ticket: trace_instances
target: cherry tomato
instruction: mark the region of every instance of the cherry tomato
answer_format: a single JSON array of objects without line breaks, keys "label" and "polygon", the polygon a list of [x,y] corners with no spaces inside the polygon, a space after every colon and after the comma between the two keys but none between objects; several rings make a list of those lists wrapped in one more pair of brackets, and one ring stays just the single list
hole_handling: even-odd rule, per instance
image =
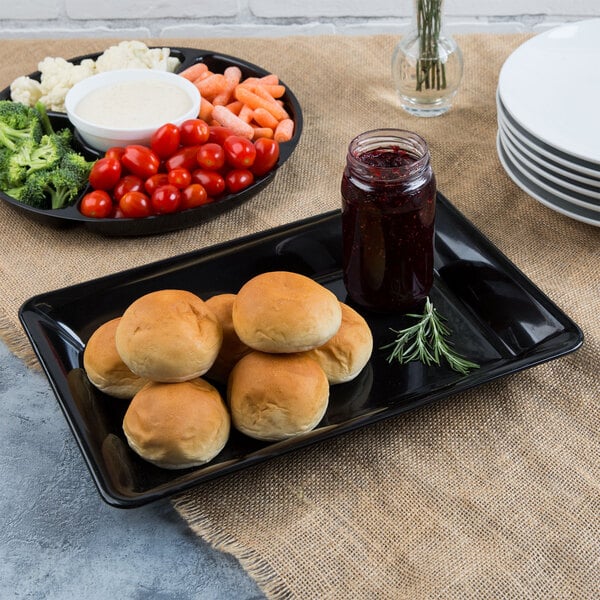
[{"label": "cherry tomato", "polygon": [[179,149],[176,153],[169,157],[165,162],[165,168],[169,171],[178,168],[184,168],[190,170],[197,168],[197,158],[196,158],[199,146],[188,146]]},{"label": "cherry tomato", "polygon": [[97,189],[84,195],[80,204],[80,210],[82,214],[88,217],[101,218],[106,218],[112,215],[114,210],[112,199],[106,191]]},{"label": "cherry tomato", "polygon": [[276,164],[279,157],[279,143],[272,139],[264,138],[260,138],[255,141],[256,156],[253,164],[251,170],[256,176],[260,176],[264,175],[273,169]]},{"label": "cherry tomato", "polygon": [[214,125],[209,127],[209,143],[216,143],[222,146],[226,138],[230,136],[235,134],[235,132],[228,128],[221,126]]},{"label": "cherry tomato", "polygon": [[254,177],[251,171],[244,169],[233,169],[226,174],[225,177],[226,186],[229,192],[234,193],[241,191],[251,185],[254,181]]},{"label": "cherry tomato", "polygon": [[126,146],[121,161],[122,165],[126,167],[131,173],[140,177],[144,180],[157,173],[160,165],[160,159],[149,147],[136,144]]},{"label": "cherry tomato", "polygon": [[192,146],[204,144],[209,140],[209,126],[203,119],[190,119],[183,122],[180,126],[180,135],[181,145],[186,146]]},{"label": "cherry tomato", "polygon": [[180,203],[181,193],[179,189],[172,185],[168,184],[156,189],[153,193],[151,199],[152,207],[157,214],[165,214],[174,212],[178,210]]},{"label": "cherry tomato", "polygon": [[114,200],[117,202],[127,193],[132,191],[143,192],[144,188],[144,183],[142,179],[134,175],[124,175],[117,183],[112,192]]},{"label": "cherry tomato", "polygon": [[233,135],[226,138],[223,144],[223,148],[225,153],[227,163],[235,168],[245,169],[249,168],[253,165],[256,155],[256,151],[254,143],[246,138],[237,135]]},{"label": "cherry tomato", "polygon": [[89,182],[92,187],[97,190],[112,190],[121,177],[121,164],[118,159],[109,157],[104,157],[97,160],[94,164],[89,175]]},{"label": "cherry tomato", "polygon": [[199,166],[205,169],[212,170],[219,170],[225,165],[225,153],[221,145],[214,143],[206,143],[199,147],[197,154],[197,161]]},{"label": "cherry tomato", "polygon": [[181,136],[179,127],[172,123],[166,123],[156,130],[151,137],[150,146],[153,152],[161,159],[166,159],[178,150]]},{"label": "cherry tomato", "polygon": [[192,208],[206,204],[213,200],[208,195],[205,188],[201,184],[193,183],[181,191],[181,199],[180,210],[184,210],[190,208]]},{"label": "cherry tomato", "polygon": [[219,172],[200,169],[198,169],[192,172],[192,182],[200,184],[204,187],[208,195],[214,197],[221,195],[225,190],[225,181],[222,175]]},{"label": "cherry tomato", "polygon": [[124,147],[116,146],[110,148],[105,152],[104,157],[107,158],[115,158],[120,161],[125,149]]},{"label": "cherry tomato", "polygon": [[157,188],[169,183],[168,173],[158,173],[145,180],[144,184],[144,189],[147,194],[151,196]]},{"label": "cherry tomato", "polygon": [[152,207],[150,199],[147,195],[139,191],[131,191],[122,196],[119,202],[119,207],[125,217],[139,218],[140,217],[146,217],[152,214]]},{"label": "cherry tomato", "polygon": [[169,171],[167,176],[168,178],[168,183],[180,189],[186,188],[191,182],[191,174],[189,170],[179,167],[181,168],[176,168]]}]

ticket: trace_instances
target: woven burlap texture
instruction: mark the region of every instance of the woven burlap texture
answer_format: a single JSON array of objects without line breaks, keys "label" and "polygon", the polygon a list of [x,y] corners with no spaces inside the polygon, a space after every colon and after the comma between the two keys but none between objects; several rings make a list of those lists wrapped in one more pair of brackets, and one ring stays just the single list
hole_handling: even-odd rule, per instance
[{"label": "woven burlap texture", "polygon": [[[212,482],[173,499],[174,506],[196,533],[219,549],[234,554],[269,598],[388,598],[392,599],[451,598],[595,598],[600,596],[599,381],[597,366],[600,342],[599,230],[551,211],[520,191],[502,170],[495,151],[496,120],[495,93],[500,65],[527,36],[469,35],[457,37],[465,56],[465,76],[453,109],[437,119],[416,119],[400,111],[391,83],[390,62],[396,36],[336,36],[232,40],[156,40],[152,43],[212,49],[242,57],[277,73],[295,92],[304,110],[304,133],[296,152],[268,188],[251,201],[216,220],[179,232],[139,239],[106,239],[82,229],[57,231],[30,221],[3,204],[0,208],[0,227],[3,243],[0,253],[0,329],[12,350],[33,365],[35,361],[17,319],[18,306],[30,296],[339,207],[339,183],[348,141],[359,132],[384,126],[416,130],[428,140],[440,190],[584,330],[585,344],[575,353],[412,412],[275,459],[254,468]],[[108,40],[0,41],[0,72],[3,82],[33,70],[44,55],[73,56],[105,48]],[[532,98],[542,109],[544,98]]]}]

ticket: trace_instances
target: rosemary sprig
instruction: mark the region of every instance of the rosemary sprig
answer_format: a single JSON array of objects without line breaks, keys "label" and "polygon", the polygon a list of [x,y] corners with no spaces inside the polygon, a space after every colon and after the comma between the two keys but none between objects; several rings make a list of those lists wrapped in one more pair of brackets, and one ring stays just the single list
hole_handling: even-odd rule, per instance
[{"label": "rosemary sprig", "polygon": [[439,58],[438,43],[441,27],[443,0],[416,0],[416,7],[417,29],[419,37],[419,55],[416,72],[417,77],[416,86],[416,92],[424,89],[446,89],[446,80],[445,65]]},{"label": "rosemary sprig", "polygon": [[380,348],[392,350],[386,360],[391,363],[395,360],[402,364],[417,360],[427,365],[435,364],[439,366],[444,358],[452,369],[464,375],[468,374],[471,369],[479,368],[478,364],[468,360],[459,354],[452,348],[452,344],[447,339],[451,333],[450,329],[445,325],[444,319],[433,305],[427,297],[423,314],[408,314],[407,316],[420,320],[413,325],[401,330],[390,329],[398,337],[392,342]]}]

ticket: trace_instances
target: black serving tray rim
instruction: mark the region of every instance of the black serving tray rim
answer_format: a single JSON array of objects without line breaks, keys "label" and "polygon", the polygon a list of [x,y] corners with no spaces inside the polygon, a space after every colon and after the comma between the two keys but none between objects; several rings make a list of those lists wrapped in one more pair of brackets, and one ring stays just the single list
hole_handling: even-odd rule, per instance
[{"label": "black serving tray rim", "polygon": [[43,320],[52,325],[53,321],[39,307],[68,292],[84,297],[89,287],[127,279],[132,274],[141,275],[177,265],[182,265],[194,259],[210,258],[222,251],[234,250],[248,244],[289,232],[315,227],[320,223],[340,218],[340,210],[334,210],[200,249],[136,267],[34,296],[22,304],[19,310],[19,319],[39,360],[85,459],[93,479],[102,497],[108,504],[122,508],[132,508],[192,488],[198,485],[280,455],[405,412],[455,394],[460,393],[502,377],[562,356],[578,349],[583,343],[583,331],[507,257],[442,195],[438,193],[439,203],[463,222],[471,234],[510,269],[512,277],[516,277],[548,308],[560,316],[566,329],[557,337],[566,338],[561,345],[555,340],[544,348],[532,348],[530,352],[485,371],[476,371],[457,382],[451,382],[431,392],[425,400],[417,393],[403,396],[404,403],[398,410],[386,409],[367,413],[343,423],[318,429],[293,441],[273,443],[245,458],[207,467],[201,475],[191,472],[175,474],[175,481],[157,486],[150,490],[131,496],[118,493],[103,478],[98,467],[91,458],[88,442],[80,430],[78,415],[72,415],[63,399],[51,368],[51,362],[46,357],[48,340],[39,340],[35,330]]}]

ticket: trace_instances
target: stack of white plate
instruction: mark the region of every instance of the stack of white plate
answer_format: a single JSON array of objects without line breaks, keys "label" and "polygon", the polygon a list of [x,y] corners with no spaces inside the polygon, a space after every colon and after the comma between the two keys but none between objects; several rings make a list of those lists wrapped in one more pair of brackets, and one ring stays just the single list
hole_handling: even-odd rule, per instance
[{"label": "stack of white plate", "polygon": [[600,18],[561,26],[530,39],[514,51],[504,64],[500,73],[497,94],[498,131],[497,148],[500,160],[511,179],[522,189],[545,206],[579,221],[600,226]]}]

